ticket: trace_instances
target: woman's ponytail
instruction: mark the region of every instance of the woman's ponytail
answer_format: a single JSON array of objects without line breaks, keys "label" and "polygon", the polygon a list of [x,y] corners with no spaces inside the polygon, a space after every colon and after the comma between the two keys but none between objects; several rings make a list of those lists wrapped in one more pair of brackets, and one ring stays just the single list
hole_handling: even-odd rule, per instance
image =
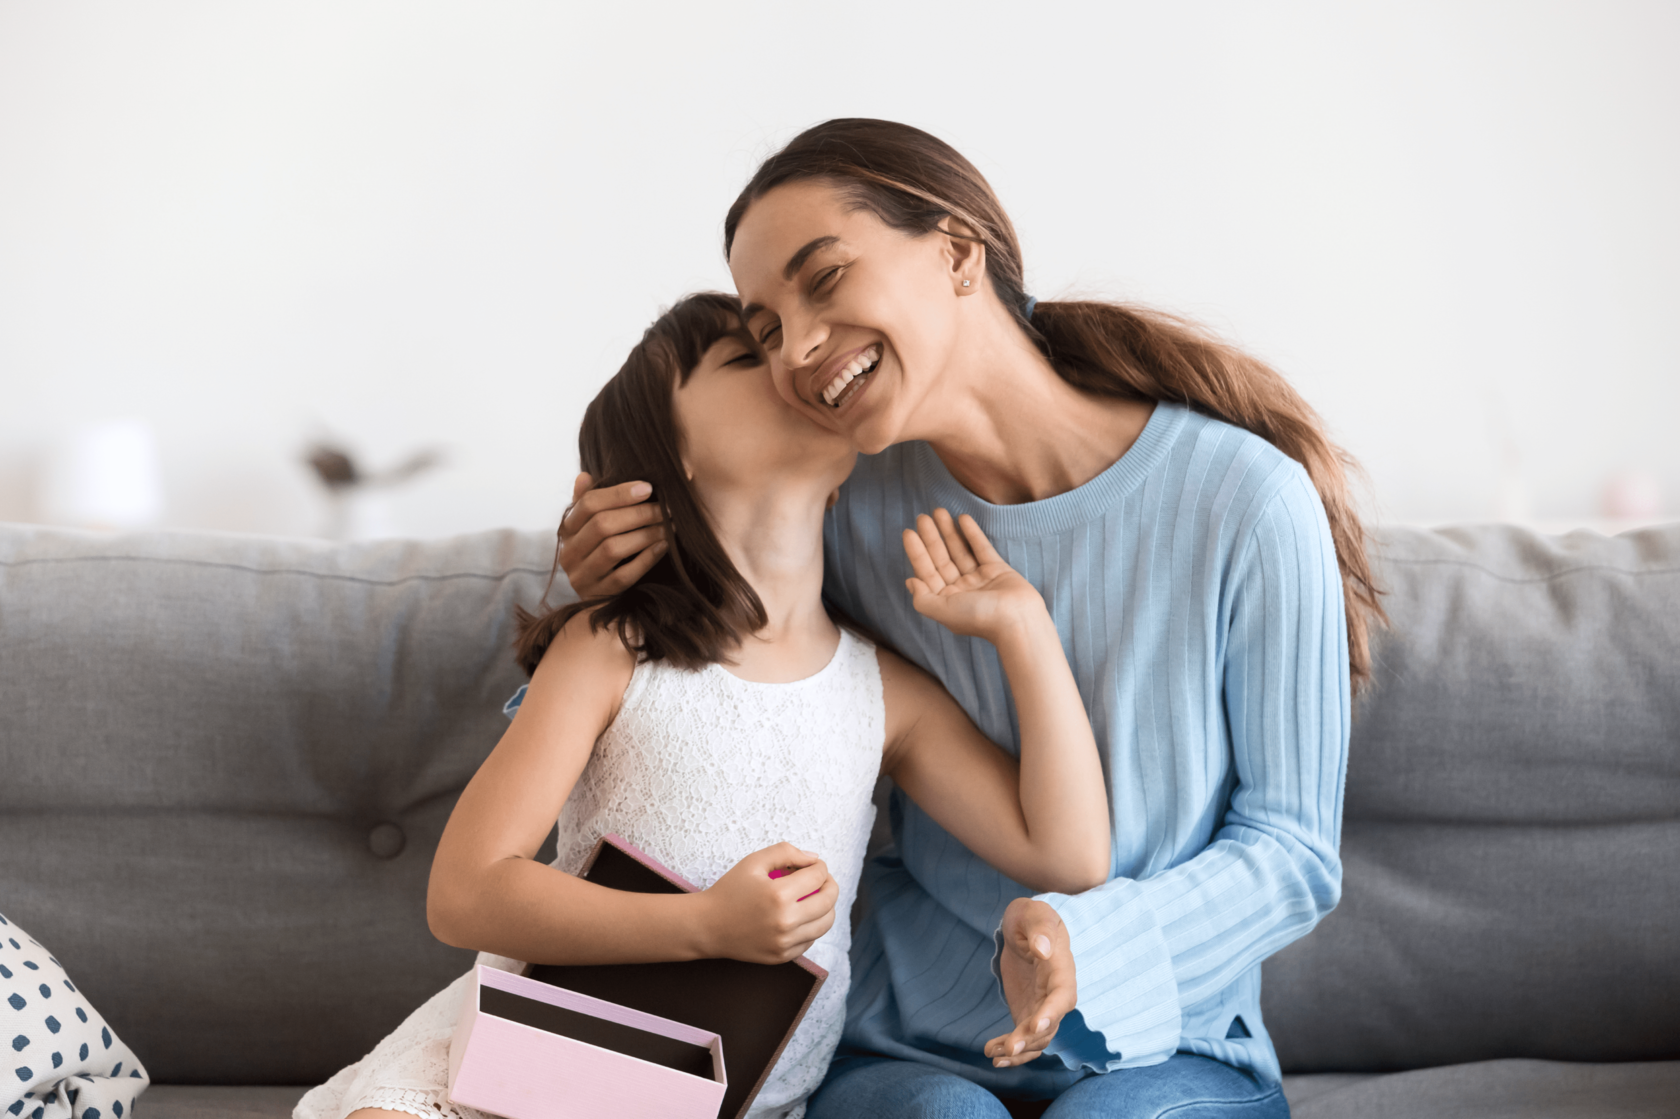
[{"label": "woman's ponytail", "polygon": [[1350,456],[1330,441],[1318,416],[1281,374],[1264,363],[1223,342],[1186,320],[1158,311],[1098,301],[1038,301],[1032,310],[1027,330],[1061,377],[1092,395],[1151,401],[1173,401],[1258,435],[1304,467],[1325,508],[1343,584],[1351,678],[1357,691],[1371,678],[1370,625],[1384,616],[1368,559],[1366,531],[1354,507],[1348,476],[1358,468]]}]

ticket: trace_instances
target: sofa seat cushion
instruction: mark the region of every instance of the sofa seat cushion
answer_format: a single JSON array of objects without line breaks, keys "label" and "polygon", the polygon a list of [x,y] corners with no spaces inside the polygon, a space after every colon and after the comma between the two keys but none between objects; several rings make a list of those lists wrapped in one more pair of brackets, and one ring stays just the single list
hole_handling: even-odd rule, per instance
[{"label": "sofa seat cushion", "polygon": [[1551,538],[1511,527],[1381,531],[1374,552],[1391,622],[1374,641],[1374,684],[1353,718],[1341,850],[1345,870],[1342,903],[1311,933],[1265,962],[1264,1016],[1285,1073],[1390,1072],[1517,1058],[1579,1062],[1679,1060],[1680,954],[1673,950],[1680,919],[1680,695],[1674,667],[1680,644],[1680,524],[1607,537],[1585,532]]},{"label": "sofa seat cushion", "polygon": [[1680,1061],[1591,1064],[1518,1059],[1504,1059],[1386,1074],[1316,1074],[1285,1077],[1285,1089],[1293,1119],[1628,1119],[1668,1119],[1680,1113]]},{"label": "sofa seat cushion", "polygon": [[153,1085],[144,1096],[144,1119],[290,1119],[293,1109],[307,1089],[302,1087],[166,1085]]}]

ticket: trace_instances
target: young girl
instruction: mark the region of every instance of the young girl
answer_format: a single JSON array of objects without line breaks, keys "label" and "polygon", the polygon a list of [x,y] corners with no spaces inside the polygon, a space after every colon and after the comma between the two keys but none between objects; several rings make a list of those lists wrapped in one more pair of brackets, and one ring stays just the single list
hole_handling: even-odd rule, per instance
[{"label": "young girl", "polygon": [[[830,976],[754,1102],[752,1116],[797,1116],[826,1071],[844,1023],[852,905],[874,812],[870,792],[883,772],[966,847],[1031,889],[1079,892],[1107,880],[1110,860],[1107,792],[1093,736],[1053,623],[1038,592],[1002,561],[972,521],[921,515],[903,535],[913,607],[954,634],[983,637],[1012,684],[1022,752],[1019,762],[987,740],[932,678],[832,620],[822,601],[822,518],[856,459],[849,441],[785,406],[731,296],[694,295],[659,319],[587,411],[579,441],[583,465],[598,478],[649,478],[666,511],[665,550],[632,588],[523,619],[519,658],[533,678],[510,728],[463,793],[437,848],[428,897],[429,924],[442,941],[492,954],[495,965],[624,963],[723,957],[773,964],[807,953]],[[423,1005],[367,1056],[303,1098],[295,1119],[474,1115],[446,1100],[447,1044],[466,984],[465,976]],[[600,888],[573,875],[598,838],[615,831],[704,888],[690,896],[634,894]],[[1075,1003],[1072,989],[1045,987],[1029,1012],[1057,1021]],[[558,813],[561,843],[554,867],[532,859]]]}]

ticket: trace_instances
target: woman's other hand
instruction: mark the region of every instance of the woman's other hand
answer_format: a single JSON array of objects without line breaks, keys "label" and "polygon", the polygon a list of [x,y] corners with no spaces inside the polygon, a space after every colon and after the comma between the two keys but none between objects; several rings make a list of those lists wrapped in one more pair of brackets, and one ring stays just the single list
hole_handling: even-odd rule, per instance
[{"label": "woman's other hand", "polygon": [[1055,1036],[1062,1018],[1077,1005],[1076,969],[1066,928],[1055,909],[1040,900],[1021,898],[1009,903],[1002,923],[1004,945],[999,963],[1003,989],[1015,1029],[986,1043],[983,1052],[1000,1068],[1024,1064],[1039,1057]]},{"label": "woman's other hand", "polygon": [[[833,925],[839,888],[823,861],[816,855],[784,842],[748,855],[699,895],[705,904],[703,919],[708,955],[766,964],[782,963],[800,956]],[[771,875],[776,869],[785,873],[772,879]]]},{"label": "woman's other hand", "polygon": [[943,507],[930,516],[918,515],[916,529],[903,531],[903,544],[915,574],[905,582],[913,597],[914,609],[960,635],[981,637],[997,645],[1008,631],[1045,614],[1043,599],[1034,587],[1003,560],[971,516],[965,514],[956,522]]},{"label": "woman's other hand", "polygon": [[616,594],[634,584],[666,552],[662,506],[648,500],[653,489],[647,482],[633,481],[597,490],[589,473],[580,473],[574,483],[573,505],[559,527],[560,563],[574,591],[583,599]]}]

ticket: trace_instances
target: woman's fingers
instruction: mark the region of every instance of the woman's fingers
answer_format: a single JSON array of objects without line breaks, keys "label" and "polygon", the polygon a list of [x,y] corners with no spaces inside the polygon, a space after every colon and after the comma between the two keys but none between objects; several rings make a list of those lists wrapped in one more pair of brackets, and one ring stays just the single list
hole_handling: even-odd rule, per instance
[{"label": "woman's fingers", "polygon": [[[647,482],[633,481],[602,489],[585,489],[579,495],[578,490],[590,475],[580,474],[574,485],[574,503],[560,524],[560,535],[563,540],[570,540],[590,528],[590,524],[598,515],[644,503],[651,494],[652,488]],[[600,534],[600,526],[595,526],[595,533]]]},{"label": "woman's fingers", "polygon": [[1009,1067],[1027,1063],[1041,1055],[1056,1035],[1060,1022],[1070,1007],[1060,1006],[1060,999],[1053,995],[1029,1009],[1011,1032],[991,1040],[984,1047],[984,1054],[993,1059],[994,1067]]},{"label": "woman's fingers", "polygon": [[[568,576],[581,597],[615,594],[629,586],[666,551],[666,542],[663,524],[653,525],[615,533],[602,540],[589,557],[577,565],[575,574],[569,571]],[[641,506],[637,509],[619,510],[614,513],[645,515]],[[596,522],[611,518],[614,514],[597,515]],[[639,564],[635,570],[631,564]]]},{"label": "woman's fingers", "polygon": [[638,581],[669,550],[666,542],[662,537],[645,547],[632,559],[613,569],[596,583],[596,595],[615,595],[627,589]]},{"label": "woman's fingers", "polygon": [[592,475],[587,472],[580,472],[574,480],[572,502],[574,507],[595,484]]},{"label": "woman's fingers", "polygon": [[[654,527],[663,521],[663,508],[647,500],[652,488],[645,482],[631,482],[603,489],[586,489],[591,480],[587,474],[579,474],[573,492],[579,495],[560,526],[560,564],[574,590],[583,597],[617,593],[635,581],[659,556],[646,557],[645,550],[663,542],[663,532],[645,533],[626,541],[621,537]],[[647,561],[637,570],[616,569],[621,562],[633,556]]]}]

